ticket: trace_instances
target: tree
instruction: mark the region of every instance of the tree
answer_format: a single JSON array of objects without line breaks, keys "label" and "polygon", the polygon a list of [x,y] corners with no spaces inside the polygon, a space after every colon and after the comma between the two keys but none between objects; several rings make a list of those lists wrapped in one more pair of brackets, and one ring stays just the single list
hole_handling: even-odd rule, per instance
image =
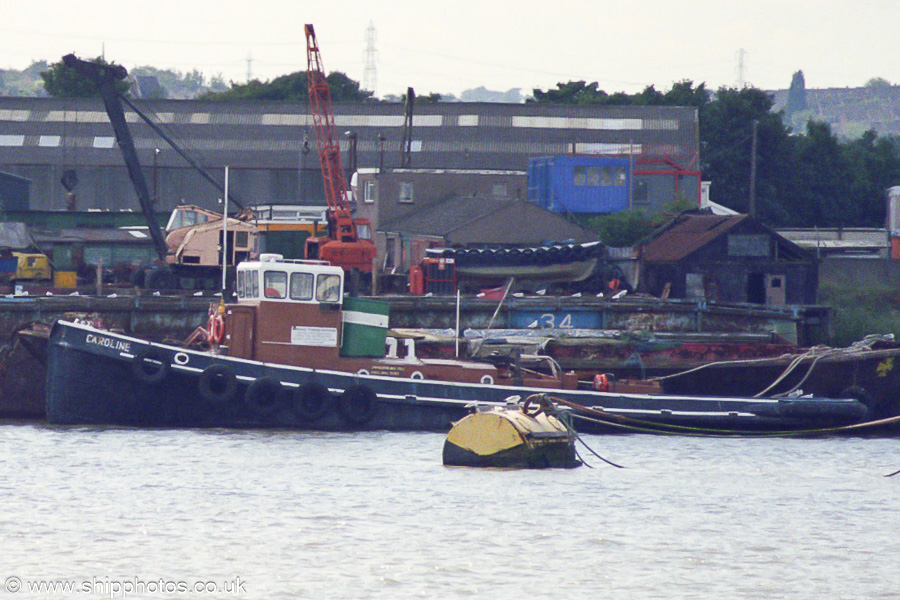
[{"label": "tree", "polygon": [[798,199],[806,205],[804,225],[822,227],[845,227],[858,223],[856,207],[848,203],[852,174],[837,137],[832,133],[829,124],[822,122],[808,121],[806,136],[798,137],[797,158],[797,173],[804,185]]},{"label": "tree", "polygon": [[603,104],[607,96],[605,92],[598,90],[598,82],[587,84],[584,80],[575,82],[571,81],[567,83],[558,83],[556,89],[544,91],[537,89],[533,89],[533,97],[527,102],[564,104]]},{"label": "tree", "polygon": [[442,101],[442,95],[438,93],[431,93],[426,95],[416,95],[415,98],[416,102],[431,103],[437,103]]},{"label": "tree", "polygon": [[642,211],[634,210],[593,216],[586,219],[585,226],[598,233],[598,240],[611,247],[622,247],[631,246],[646,237],[662,224],[667,218],[661,215],[650,215]]},{"label": "tree", "polygon": [[666,104],[672,106],[694,106],[698,108],[705,107],[710,101],[710,93],[702,82],[696,88],[691,80],[683,80],[674,84],[670,90],[664,94]]},{"label": "tree", "polygon": [[865,87],[870,88],[880,88],[891,87],[892,85],[889,81],[884,78],[880,77],[872,78],[866,82]]},{"label": "tree", "polygon": [[652,84],[640,92],[632,95],[622,92],[610,94],[598,89],[598,82],[587,84],[583,81],[559,83],[555,89],[544,91],[534,88],[532,97],[527,102],[562,104],[600,105],[691,106],[700,107],[708,103],[710,98],[704,83],[695,88],[689,79],[677,83],[667,92],[659,92]]},{"label": "tree", "polygon": [[777,200],[780,193],[789,192],[784,183],[790,178],[791,160],[791,143],[788,129],[783,125],[780,112],[772,113],[773,96],[755,88],[719,88],[715,99],[700,109],[700,138],[704,151],[701,157],[704,177],[714,182],[716,198],[722,198],[721,203],[735,210],[746,212],[749,207],[750,171],[753,122],[757,121],[757,164],[756,199],[757,215],[766,220],[781,220],[785,216],[780,212]]},{"label": "tree", "polygon": [[[100,97],[99,89],[94,82],[84,77],[74,70],[66,66],[63,61],[51,64],[48,69],[40,73],[46,92],[51,96],[61,98],[75,98]],[[131,85],[126,79],[116,83],[117,88],[121,94],[127,93]],[[116,67],[116,63],[106,61],[101,56],[92,61],[108,67]]]},{"label": "tree", "polygon": [[186,73],[170,70],[163,70],[148,66],[141,66],[132,70],[131,74],[136,77],[141,76],[155,77],[161,87],[165,90],[163,97],[178,99],[194,98],[210,90],[206,85],[204,75],[196,69]]},{"label": "tree", "polygon": [[885,203],[884,198],[885,190],[900,181],[900,141],[895,137],[878,137],[874,130],[868,130],[860,138],[842,145],[852,178],[847,201],[855,215],[855,224],[872,227],[882,227],[885,222]]},{"label": "tree", "polygon": [[789,118],[795,113],[802,111],[807,110],[807,102],[804,76],[802,69],[793,74],[787,97],[785,113]]},{"label": "tree", "polygon": [[[278,77],[271,81],[263,83],[258,80],[253,80],[245,84],[232,84],[231,89],[223,92],[212,92],[201,95],[200,99],[219,100],[223,101],[232,100],[308,101],[308,96],[306,71],[302,71]],[[333,102],[361,102],[371,98],[372,92],[360,89],[360,84],[339,72],[332,72],[326,77]]]}]

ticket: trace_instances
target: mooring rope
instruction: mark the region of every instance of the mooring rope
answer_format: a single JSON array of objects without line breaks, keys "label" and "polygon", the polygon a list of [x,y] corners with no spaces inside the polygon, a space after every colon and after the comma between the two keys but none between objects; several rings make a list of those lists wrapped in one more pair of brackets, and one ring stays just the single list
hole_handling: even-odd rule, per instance
[{"label": "mooring rope", "polygon": [[893,340],[892,336],[871,334],[845,348],[836,348],[820,345],[809,348],[806,352],[796,355],[784,354],[779,357],[710,362],[681,372],[651,378],[652,381],[661,381],[690,374],[710,367],[728,365],[747,365],[768,362],[789,356],[794,356],[785,369],[772,384],[753,397],[761,397],[773,389],[786,378],[801,364],[806,360],[813,359],[809,369],[801,381],[790,389],[773,396],[778,397],[789,394],[799,389],[802,384],[806,382],[819,361],[823,358],[841,355],[851,355],[869,351],[876,342]]},{"label": "mooring rope", "polygon": [[[581,437],[574,428],[570,421],[570,417],[574,415],[568,411],[560,411],[556,405],[552,404],[551,412],[566,428],[568,433],[572,439],[581,443],[585,448],[602,461],[616,468],[626,468],[605,458],[592,449]],[[590,468],[595,468],[585,461],[578,451],[573,442],[572,445],[575,455],[581,463]]]},{"label": "mooring rope", "polygon": [[[624,469],[625,467],[621,465],[615,463],[605,458],[592,449],[581,437],[573,428],[572,432],[576,440],[582,444],[590,453],[604,462],[612,466],[617,468]],[[584,463],[583,458],[582,461]]]}]

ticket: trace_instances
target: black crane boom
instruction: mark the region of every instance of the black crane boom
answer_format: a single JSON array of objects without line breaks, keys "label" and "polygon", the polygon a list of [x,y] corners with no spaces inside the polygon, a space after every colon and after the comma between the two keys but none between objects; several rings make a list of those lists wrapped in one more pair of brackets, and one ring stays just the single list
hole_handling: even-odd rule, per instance
[{"label": "black crane boom", "polygon": [[167,251],[166,241],[155,214],[145,178],[142,171],[131,134],[126,121],[119,91],[115,84],[127,77],[127,69],[118,65],[109,65],[81,60],[72,53],[63,57],[64,64],[95,83],[98,87],[112,126],[130,178],[134,187],[156,251],[161,261],[166,259]]}]

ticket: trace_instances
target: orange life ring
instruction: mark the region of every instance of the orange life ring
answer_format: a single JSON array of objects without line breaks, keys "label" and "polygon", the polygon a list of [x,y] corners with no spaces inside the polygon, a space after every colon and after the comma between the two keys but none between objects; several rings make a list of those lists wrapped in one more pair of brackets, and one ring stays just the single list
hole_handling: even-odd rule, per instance
[{"label": "orange life ring", "polygon": [[210,316],[208,324],[208,340],[219,345],[224,338],[224,321],[221,315],[217,313]]},{"label": "orange life ring", "polygon": [[611,391],[610,390],[609,380],[606,374],[596,374],[593,381],[593,386],[596,391],[605,392]]}]

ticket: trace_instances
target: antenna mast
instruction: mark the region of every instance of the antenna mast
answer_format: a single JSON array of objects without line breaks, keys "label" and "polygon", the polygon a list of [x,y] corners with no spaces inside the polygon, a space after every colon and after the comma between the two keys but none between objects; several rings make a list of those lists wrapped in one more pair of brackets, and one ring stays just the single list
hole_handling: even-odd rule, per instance
[{"label": "antenna mast", "polygon": [[376,60],[377,52],[375,49],[376,31],[371,20],[366,31],[365,67],[362,87],[366,90],[374,93],[376,88],[377,75],[376,70]]}]

